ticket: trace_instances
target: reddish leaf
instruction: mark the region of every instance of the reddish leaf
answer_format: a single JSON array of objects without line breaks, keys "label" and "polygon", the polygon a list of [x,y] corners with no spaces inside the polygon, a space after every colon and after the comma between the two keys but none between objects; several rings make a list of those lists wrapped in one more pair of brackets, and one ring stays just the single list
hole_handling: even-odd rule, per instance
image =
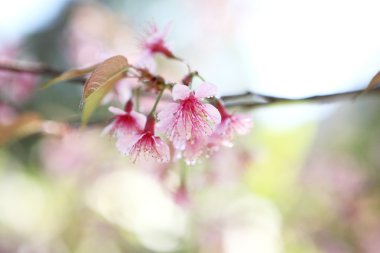
[{"label": "reddish leaf", "polygon": [[368,91],[373,89],[377,87],[378,84],[380,84],[380,70],[371,80],[369,84],[365,90],[365,92],[369,92]]},{"label": "reddish leaf", "polygon": [[104,96],[111,90],[113,89],[117,81],[123,78],[124,74],[127,70],[129,65],[126,57],[118,55],[110,58],[106,60],[97,67],[87,81],[84,86],[83,92],[82,101],[84,105],[82,115],[82,124],[85,125],[93,112],[99,104]]}]

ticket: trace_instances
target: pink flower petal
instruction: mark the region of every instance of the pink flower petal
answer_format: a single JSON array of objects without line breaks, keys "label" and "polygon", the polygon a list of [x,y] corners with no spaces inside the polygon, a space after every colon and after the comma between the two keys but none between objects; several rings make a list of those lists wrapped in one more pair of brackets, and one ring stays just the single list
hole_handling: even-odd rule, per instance
[{"label": "pink flower petal", "polygon": [[213,105],[209,104],[204,104],[205,108],[206,111],[212,121],[213,124],[215,125],[220,123],[221,121],[221,116],[219,112]]},{"label": "pink flower petal", "polygon": [[210,139],[212,143],[209,144],[216,146],[213,144],[228,146],[226,147],[230,147],[234,144],[232,141],[236,134],[239,135],[243,135],[248,133],[252,126],[252,120],[249,115],[239,114],[233,114],[223,118],[222,122],[218,125]]},{"label": "pink flower petal", "polygon": [[120,152],[121,153],[125,155],[129,155],[132,148],[140,139],[142,135],[143,134],[135,134],[133,135],[119,135],[116,142],[116,146],[117,148]]},{"label": "pink flower petal", "polygon": [[144,40],[142,45],[144,50],[147,54],[148,57],[153,59],[153,55],[158,54],[162,54],[169,58],[174,58],[174,56],[170,49],[167,46],[165,41],[165,37],[169,30],[170,26],[171,25],[167,25],[164,29],[165,30],[159,30],[156,25],[151,25],[149,33],[146,39]]},{"label": "pink flower petal", "polygon": [[169,162],[170,158],[170,151],[169,146],[158,137],[155,137],[156,147],[160,157],[158,158],[160,162],[165,163]]},{"label": "pink flower petal", "polygon": [[107,135],[111,133],[112,129],[114,128],[115,122],[112,122],[106,126],[101,133],[101,136]]},{"label": "pink flower petal", "polygon": [[148,72],[154,73],[156,72],[156,68],[157,68],[155,60],[151,52],[147,50],[145,50],[135,64],[136,67],[143,68],[145,68],[150,71]]},{"label": "pink flower petal", "polygon": [[116,95],[112,92],[110,92],[106,94],[103,98],[101,102],[101,105],[105,105],[111,103],[113,100],[115,96]]},{"label": "pink flower petal", "polygon": [[192,125],[190,124],[186,124],[186,122],[182,120],[180,120],[176,123],[175,128],[172,124],[171,128],[167,128],[166,132],[167,131],[173,129],[175,129],[175,131],[171,133],[170,139],[172,139],[173,145],[176,149],[180,150],[184,150],[186,146],[186,140],[190,139],[191,137],[191,129]]},{"label": "pink flower petal", "polygon": [[202,83],[195,91],[195,95],[196,97],[201,99],[204,98],[208,98],[216,95],[217,91],[217,87],[215,85],[208,83]]},{"label": "pink flower petal", "polygon": [[205,145],[206,138],[202,139],[197,138],[191,142],[188,142],[187,141],[185,150],[183,152],[183,156],[187,165],[194,165],[199,157],[204,153]]},{"label": "pink flower petal", "polygon": [[251,117],[247,115],[240,114],[238,115],[233,115],[232,123],[235,130],[238,135],[244,135],[248,133],[252,127],[253,125],[252,119]]},{"label": "pink flower petal", "polygon": [[162,30],[162,34],[161,35],[162,37],[166,37],[170,30],[171,30],[173,22],[171,21],[169,22],[168,22]]},{"label": "pink flower petal", "polygon": [[183,100],[189,97],[191,91],[188,86],[180,84],[176,84],[173,88],[172,90],[172,94],[173,100]]},{"label": "pink flower petal", "polygon": [[135,117],[136,123],[137,124],[139,128],[143,129],[146,123],[146,119],[147,120],[145,115],[134,111],[133,110],[130,114],[134,119]]},{"label": "pink flower petal", "polygon": [[218,110],[213,106],[209,104],[203,104],[199,99],[192,95],[188,97],[178,102],[180,103],[172,103],[165,107],[158,115],[159,122],[158,125],[158,129],[167,135],[167,136],[172,142],[175,149],[180,150],[187,148],[187,142],[192,143],[195,139],[204,138],[211,135],[215,129],[215,126],[221,122],[221,116]]},{"label": "pink flower petal", "polygon": [[165,105],[159,113],[158,112],[157,119],[159,120],[157,124],[156,125],[158,131],[166,132],[168,128],[173,127],[171,126],[173,119],[173,117],[178,110],[180,105],[177,103],[170,103],[166,105]]},{"label": "pink flower petal", "polygon": [[116,107],[110,106],[108,109],[110,112],[116,115],[123,115],[127,113],[121,109]]},{"label": "pink flower petal", "polygon": [[173,116],[179,109],[180,105],[177,103],[168,103],[168,104],[164,106],[160,112],[159,112],[157,116],[159,120],[164,119],[168,117],[173,117]]},{"label": "pink flower petal", "polygon": [[116,93],[119,101],[122,105],[123,104],[127,103],[130,98],[132,97],[131,84],[131,80],[129,79],[124,78],[118,82],[115,88]]}]

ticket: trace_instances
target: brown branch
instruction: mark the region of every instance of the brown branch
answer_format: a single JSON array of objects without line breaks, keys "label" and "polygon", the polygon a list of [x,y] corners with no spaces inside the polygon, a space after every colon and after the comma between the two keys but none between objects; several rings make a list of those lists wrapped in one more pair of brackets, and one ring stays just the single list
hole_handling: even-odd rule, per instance
[{"label": "brown branch", "polygon": [[274,104],[290,103],[311,102],[333,102],[337,100],[344,99],[350,99],[355,100],[358,96],[363,95],[379,93],[380,91],[380,86],[366,92],[365,89],[361,89],[350,91],[319,95],[300,98],[288,98],[272,96],[255,93],[251,92],[247,92],[240,94],[224,96],[221,97],[227,107],[240,107],[249,109],[266,106]]},{"label": "brown branch", "polygon": [[[54,77],[60,75],[66,71],[59,70],[42,64],[33,63],[29,62],[14,61],[10,61],[0,60],[0,71],[5,71],[17,73],[25,73],[35,75],[50,76]],[[70,80],[70,82],[82,85],[87,81],[83,78],[75,78]]]},{"label": "brown branch", "polygon": [[25,73],[37,75],[48,75],[50,76],[59,75],[64,72],[41,64],[32,63],[28,62],[22,62],[16,61],[18,62],[12,61],[0,60],[0,70],[1,70],[20,73]]},{"label": "brown branch", "polygon": [[[266,106],[274,104],[289,103],[312,102],[330,102],[339,99],[354,99],[364,93],[365,89],[358,89],[358,90],[313,96],[291,99],[293,98],[288,98],[266,95],[249,91],[241,94],[221,96],[221,99],[227,107],[239,107],[249,109]],[[37,75],[43,75],[54,76],[62,74],[65,71],[58,70],[41,64],[10,61],[4,61],[0,61],[0,70],[22,73],[27,73]],[[380,87],[378,87],[366,92],[366,94],[372,94],[380,92]],[[74,79],[73,81],[83,84],[84,79]]]}]

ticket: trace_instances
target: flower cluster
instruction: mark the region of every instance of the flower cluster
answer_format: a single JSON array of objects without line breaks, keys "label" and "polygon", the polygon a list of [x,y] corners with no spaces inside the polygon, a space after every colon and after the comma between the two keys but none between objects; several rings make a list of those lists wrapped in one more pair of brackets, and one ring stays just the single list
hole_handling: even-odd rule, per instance
[{"label": "flower cluster", "polygon": [[[132,96],[122,109],[112,107],[108,109],[115,115],[112,122],[105,128],[104,132],[112,134],[116,139],[116,146],[122,154],[129,155],[135,161],[140,157],[153,158],[160,162],[165,163],[175,159],[184,158],[188,164],[193,164],[200,156],[206,156],[215,151],[221,146],[232,146],[233,136],[247,134],[252,125],[251,118],[245,115],[228,113],[221,100],[217,98],[217,86],[204,81],[193,90],[193,77],[203,80],[197,72],[189,72],[179,83],[168,83],[163,77],[156,74],[147,66],[141,66],[139,61],[136,65],[131,65],[129,75],[137,80],[138,85],[134,86],[133,90],[129,92]],[[152,58],[155,54],[162,54],[168,58],[182,62],[179,58],[174,55],[166,45],[164,38],[167,32],[167,27],[163,33],[152,27],[152,33],[143,43],[143,55],[148,55]],[[152,109],[144,114],[142,109],[134,108],[134,104],[142,104],[143,98],[148,105],[147,98],[137,92],[143,92],[157,95]],[[161,101],[160,108],[156,108]],[[169,91],[170,95],[164,92]]]}]

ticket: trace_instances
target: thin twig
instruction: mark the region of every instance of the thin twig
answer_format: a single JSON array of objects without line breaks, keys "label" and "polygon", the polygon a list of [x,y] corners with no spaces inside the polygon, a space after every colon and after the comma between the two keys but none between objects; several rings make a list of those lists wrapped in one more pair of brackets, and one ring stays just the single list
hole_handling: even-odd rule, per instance
[{"label": "thin twig", "polygon": [[[239,94],[222,96],[221,99],[227,107],[240,107],[250,109],[275,104],[285,103],[314,102],[329,102],[346,98],[354,99],[365,91],[365,89],[358,89],[358,90],[313,96],[291,99],[293,98],[288,98],[266,95],[249,91]],[[43,75],[54,76],[62,74],[65,71],[58,70],[41,64],[12,61],[4,61],[0,61],[0,70],[22,73],[27,73],[37,75]],[[380,92],[380,87],[377,87],[365,93],[372,94]],[[83,84],[84,79],[75,79],[71,81]]]},{"label": "thin twig", "polygon": [[361,89],[350,91],[328,94],[312,96],[300,98],[288,98],[272,96],[255,93],[251,92],[247,92],[240,94],[225,96],[220,97],[225,103],[227,107],[241,107],[249,109],[254,108],[261,107],[274,104],[289,103],[312,102],[333,102],[337,100],[346,99],[350,99],[354,100],[360,95],[380,93],[380,87],[377,87],[364,93],[362,92],[366,89]]},{"label": "thin twig", "polygon": [[50,67],[39,64],[27,62],[18,62],[12,61],[0,60],[0,70],[22,73],[27,73],[37,75],[48,75],[50,76],[59,75],[64,72]]},{"label": "thin twig", "polygon": [[[66,71],[59,70],[42,64],[38,64],[29,62],[14,61],[10,61],[0,60],[0,72],[2,71],[6,71],[18,73],[25,73],[35,75],[52,76],[58,76],[65,72]],[[75,78],[70,80],[71,84],[72,83],[83,85],[85,83],[86,79],[82,78]]]}]

